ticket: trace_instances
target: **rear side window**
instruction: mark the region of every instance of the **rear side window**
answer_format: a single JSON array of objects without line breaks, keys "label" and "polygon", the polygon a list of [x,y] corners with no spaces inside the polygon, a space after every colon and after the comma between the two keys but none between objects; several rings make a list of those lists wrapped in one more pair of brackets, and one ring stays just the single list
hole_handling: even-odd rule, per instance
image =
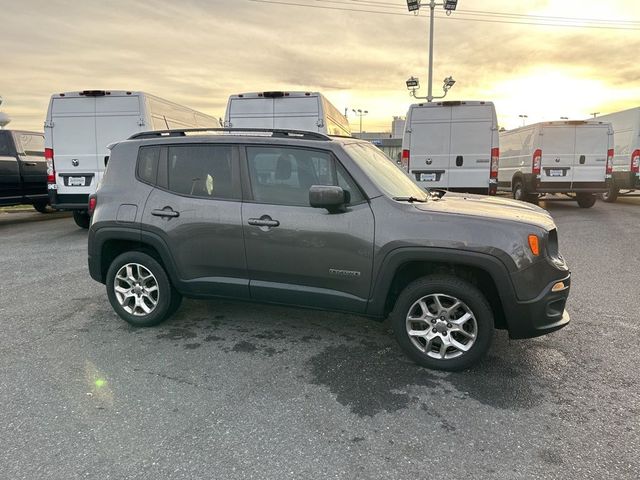
[{"label": "rear side window", "polygon": [[20,134],[20,141],[24,154],[28,156],[44,157],[44,137],[40,135],[28,134]]},{"label": "rear side window", "polygon": [[138,177],[143,181],[150,184],[155,185],[157,176],[160,151],[160,147],[143,147],[139,149],[137,169]]},{"label": "rear side window", "polygon": [[5,156],[11,155],[12,149],[12,144],[9,132],[0,132],[0,155]]},{"label": "rear side window", "polygon": [[186,145],[168,147],[167,170],[168,177],[167,184],[168,190],[184,195],[207,198],[228,199],[241,199],[241,194],[237,163],[234,159],[233,146],[221,145]]}]

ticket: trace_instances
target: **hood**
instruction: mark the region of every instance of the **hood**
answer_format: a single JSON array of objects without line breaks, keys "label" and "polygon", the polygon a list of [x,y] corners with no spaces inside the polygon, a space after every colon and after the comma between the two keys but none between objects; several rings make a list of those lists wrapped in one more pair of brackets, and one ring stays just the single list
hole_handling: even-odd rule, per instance
[{"label": "hood", "polygon": [[419,210],[481,217],[503,220],[538,226],[548,231],[555,228],[554,220],[547,211],[537,206],[520,201],[490,196],[467,194],[461,194],[448,192],[440,198],[422,204],[416,203],[412,204]]}]

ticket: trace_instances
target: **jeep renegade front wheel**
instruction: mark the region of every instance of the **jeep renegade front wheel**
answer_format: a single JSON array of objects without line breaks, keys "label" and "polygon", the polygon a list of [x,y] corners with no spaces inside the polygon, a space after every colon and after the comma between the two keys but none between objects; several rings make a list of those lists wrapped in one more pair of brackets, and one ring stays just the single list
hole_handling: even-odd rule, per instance
[{"label": "jeep renegade front wheel", "polygon": [[106,281],[107,292],[110,303],[118,315],[133,326],[140,327],[147,327],[159,324],[175,312],[179,306],[182,298],[170,283],[166,273],[161,265],[152,257],[144,253],[135,251],[121,254],[112,263],[108,271]]},{"label": "jeep renegade front wheel", "polygon": [[392,325],[396,339],[407,355],[417,363],[428,368],[453,371],[468,368],[478,361],[488,350],[493,336],[493,316],[492,311],[484,295],[472,284],[455,276],[443,275],[435,275],[418,279],[407,286],[401,293],[390,316]]}]

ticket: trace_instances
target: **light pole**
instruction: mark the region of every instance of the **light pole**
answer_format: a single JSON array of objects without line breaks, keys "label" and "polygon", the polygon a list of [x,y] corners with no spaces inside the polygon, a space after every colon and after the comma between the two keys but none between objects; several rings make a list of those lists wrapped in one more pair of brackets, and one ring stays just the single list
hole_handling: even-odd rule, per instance
[{"label": "light pole", "polygon": [[359,117],[360,126],[359,131],[361,135],[362,133],[362,117],[368,114],[369,113],[367,110],[357,109],[352,109],[353,113],[357,116]]},{"label": "light pole", "polygon": [[[434,15],[436,6],[443,6],[448,16],[456,9],[458,0],[444,0],[444,3],[438,3],[434,0],[430,0],[428,4],[430,11],[429,49],[428,84],[428,92],[426,97],[418,97],[415,92],[419,87],[418,78],[411,77],[407,82],[407,87],[414,98],[421,99],[426,99],[429,103],[436,99],[444,98],[449,90],[455,82],[451,76],[445,78],[443,87],[444,95],[437,97],[433,97],[433,54],[434,32]],[[420,0],[407,0],[407,6],[409,11],[417,12],[421,6]],[[410,86],[411,80],[415,80],[415,87]]]},{"label": "light pole", "polygon": [[522,119],[522,126],[525,126],[526,120],[528,117],[529,116],[525,114],[522,114],[518,116]]},{"label": "light pole", "polygon": [[599,112],[593,112],[589,114],[593,116],[593,118],[596,118],[597,115],[601,113]]}]

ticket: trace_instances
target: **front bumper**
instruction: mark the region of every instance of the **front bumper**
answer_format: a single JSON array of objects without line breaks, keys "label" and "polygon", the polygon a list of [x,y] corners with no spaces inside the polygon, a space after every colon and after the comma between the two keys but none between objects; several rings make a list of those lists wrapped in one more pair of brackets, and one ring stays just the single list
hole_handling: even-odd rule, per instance
[{"label": "front bumper", "polygon": [[[554,280],[548,284],[538,296],[531,300],[515,302],[508,313],[507,321],[509,336],[514,339],[530,338],[540,336],[561,329],[569,323],[570,319],[569,315],[565,308],[569,293],[571,280],[571,275],[567,274],[564,278]],[[565,286],[562,290],[553,292],[553,287],[559,282],[563,282]]]}]

